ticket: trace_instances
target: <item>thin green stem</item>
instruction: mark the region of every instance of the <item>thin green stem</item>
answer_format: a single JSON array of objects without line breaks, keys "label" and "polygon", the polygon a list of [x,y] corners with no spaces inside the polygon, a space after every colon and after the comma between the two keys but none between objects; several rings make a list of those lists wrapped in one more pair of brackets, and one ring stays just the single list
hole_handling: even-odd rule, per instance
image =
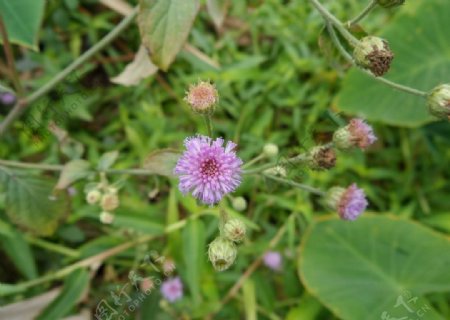
[{"label": "thin green stem", "polygon": [[[34,169],[48,171],[62,171],[65,166],[63,165],[40,164],[36,163],[27,163],[8,160],[0,160],[0,165],[11,167],[26,169]],[[102,172],[109,174],[119,174],[140,175],[155,175],[156,172],[145,169],[108,169]],[[99,171],[95,170],[90,171],[94,173],[99,173]]]},{"label": "thin green stem", "polygon": [[93,56],[101,50],[117,37],[124,30],[132,23],[138,12],[137,6],[130,15],[125,18],[109,33],[91,48],[84,53],[58,74],[43,86],[24,99],[20,100],[14,107],[0,125],[0,138],[13,122],[16,119],[35,101],[47,93],[51,90],[79,67],[84,64]]},{"label": "thin green stem", "polygon": [[341,43],[332,25],[327,21],[327,29],[334,44],[343,57],[353,65],[366,74],[372,78],[393,88],[397,90],[422,97],[427,97],[429,93],[394,82],[382,77],[378,77],[374,76],[371,72],[358,66],[355,62],[352,56],[346,50]]},{"label": "thin green stem", "polygon": [[211,115],[207,114],[208,115],[204,115],[205,123],[207,128],[208,136],[211,138],[213,138],[213,133],[212,122]]},{"label": "thin green stem", "polygon": [[323,6],[319,1],[315,0],[309,0],[312,4],[319,12],[325,20],[331,23],[342,35],[350,44],[354,46],[358,45],[359,41],[359,40],[350,33],[343,25],[341,21],[340,21]]},{"label": "thin green stem", "polygon": [[370,11],[378,5],[378,2],[375,0],[371,0],[369,4],[354,18],[348,22],[347,21],[347,26],[350,27],[356,24],[361,21],[364,17],[370,13]]},{"label": "thin green stem", "polygon": [[286,179],[278,177],[272,175],[264,174],[263,176],[278,182],[286,184],[309,192],[320,196],[325,196],[327,193],[319,189],[303,184],[298,183],[291,180]]},{"label": "thin green stem", "polygon": [[15,88],[20,97],[23,95],[24,91],[20,81],[19,75],[16,68],[15,64],[13,51],[10,43],[5,25],[1,13],[0,16],[0,34],[3,41],[4,52],[6,57],[9,72],[13,82]]},{"label": "thin green stem", "polygon": [[242,167],[244,169],[251,166],[252,165],[261,160],[265,158],[265,154],[263,153],[260,154],[254,158],[244,164]]},{"label": "thin green stem", "polygon": [[80,254],[78,251],[73,249],[62,246],[61,245],[46,241],[42,239],[36,238],[29,235],[24,236],[28,242],[33,245],[38,246],[44,249],[51,251],[70,257],[74,258],[78,258]]},{"label": "thin green stem", "polygon": [[270,163],[266,164],[254,169],[246,170],[242,173],[247,174],[258,174],[265,171],[266,170],[277,167],[278,166],[282,166],[290,164],[298,164],[302,163],[307,160],[307,155],[305,154],[300,154],[300,155],[287,159],[282,160],[277,162],[278,163]]}]

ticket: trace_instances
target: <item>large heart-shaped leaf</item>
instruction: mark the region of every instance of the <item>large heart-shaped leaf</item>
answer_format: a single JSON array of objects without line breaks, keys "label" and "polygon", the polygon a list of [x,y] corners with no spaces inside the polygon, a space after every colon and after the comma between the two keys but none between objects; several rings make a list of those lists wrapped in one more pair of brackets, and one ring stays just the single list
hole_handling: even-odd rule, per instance
[{"label": "large heart-shaped leaf", "polygon": [[199,7],[199,0],[140,0],[140,10],[138,20],[142,41],[149,51],[152,62],[163,70],[166,71],[184,44],[188,36]]},{"label": "large heart-shaped leaf", "polygon": [[[395,56],[391,69],[385,78],[416,88],[427,91],[439,84],[450,82],[450,38],[447,33],[450,28],[450,2],[446,0],[428,0],[415,3],[408,2],[401,11],[386,27],[382,29],[381,36],[388,40]],[[357,69],[350,71],[344,81],[342,89],[337,98],[337,108],[351,114],[358,114],[370,120],[383,122],[388,124],[411,127],[422,125],[432,120],[427,111],[424,99],[391,88],[372,79]]]},{"label": "large heart-shaped leaf", "polygon": [[68,211],[69,202],[67,193],[64,191],[53,190],[55,183],[52,179],[37,177],[0,167],[0,181],[4,184],[6,197],[5,204],[6,212],[12,222],[39,235],[51,235],[56,229],[60,221]]},{"label": "large heart-shaped leaf", "polygon": [[11,42],[15,43],[37,50],[37,36],[43,17],[45,4],[45,0],[0,0],[0,13],[4,21],[8,33],[8,37]]},{"label": "large heart-shaped leaf", "polygon": [[335,218],[325,219],[313,224],[303,241],[299,266],[301,279],[310,292],[335,313],[339,318],[347,320],[374,320],[406,317],[417,318],[423,312],[427,320],[442,319],[432,308],[424,295],[434,292],[450,292],[450,239],[414,222],[379,216],[365,216],[354,222],[343,221]]}]

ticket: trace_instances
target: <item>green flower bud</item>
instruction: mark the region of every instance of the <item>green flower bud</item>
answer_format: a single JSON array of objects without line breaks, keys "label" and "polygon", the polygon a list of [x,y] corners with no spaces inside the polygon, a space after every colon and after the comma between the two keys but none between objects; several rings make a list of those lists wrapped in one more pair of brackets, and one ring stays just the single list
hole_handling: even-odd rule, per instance
[{"label": "green flower bud", "polygon": [[381,76],[385,74],[389,69],[394,56],[386,40],[376,37],[372,36],[368,36],[361,39],[357,45],[354,50],[354,58],[357,64],[364,68],[368,69],[376,76]]},{"label": "green flower bud", "polygon": [[325,203],[327,207],[334,211],[338,211],[340,200],[341,202],[342,196],[346,193],[346,189],[342,187],[333,187],[328,190],[328,191],[325,197]]},{"label": "green flower bud", "polygon": [[279,151],[279,149],[277,145],[272,143],[267,143],[263,148],[263,154],[266,156],[271,158],[277,156]]},{"label": "green flower bud", "polygon": [[333,148],[325,146],[315,146],[308,152],[307,159],[308,166],[313,170],[323,170],[330,169],[334,167],[336,162],[336,153]]},{"label": "green flower bud", "polygon": [[104,224],[111,224],[114,220],[114,215],[111,213],[106,211],[102,211],[100,215],[100,221]]},{"label": "green flower bud", "polygon": [[232,200],[232,205],[234,209],[235,210],[241,212],[245,210],[246,210],[247,206],[247,201],[242,197],[237,197]]},{"label": "green flower bud", "polygon": [[225,238],[234,242],[241,242],[245,237],[246,231],[246,227],[244,223],[241,220],[237,219],[232,219],[225,223],[223,230],[223,234]]},{"label": "green flower bud", "polygon": [[209,245],[208,252],[209,259],[213,266],[216,271],[223,271],[229,268],[234,262],[236,258],[237,254],[237,250],[235,244],[231,241],[224,238],[218,237]]},{"label": "green flower bud", "polygon": [[285,168],[283,166],[279,165],[265,170],[264,169],[264,173],[270,175],[278,176],[282,177],[286,177],[287,176],[287,172]]},{"label": "green flower bud", "polygon": [[450,120],[450,84],[443,84],[433,89],[429,94],[427,98],[427,106],[430,113],[435,116],[442,119]]},{"label": "green flower bud", "polygon": [[405,0],[377,0],[378,5],[385,8],[390,8],[402,5],[404,4]]},{"label": "green flower bud", "polygon": [[217,90],[214,85],[208,82],[202,81],[195,85],[191,85],[189,89],[186,93],[184,100],[188,103],[194,112],[201,114],[211,114],[214,112],[215,106],[218,103],[219,97]]},{"label": "green flower bud", "polygon": [[101,197],[101,192],[95,189],[90,191],[89,191],[86,196],[86,200],[88,204],[95,204],[99,201]]},{"label": "green flower bud", "polygon": [[119,205],[119,199],[117,195],[117,194],[112,193],[110,194],[104,194],[101,200],[101,208],[105,211],[112,211],[116,209]]}]

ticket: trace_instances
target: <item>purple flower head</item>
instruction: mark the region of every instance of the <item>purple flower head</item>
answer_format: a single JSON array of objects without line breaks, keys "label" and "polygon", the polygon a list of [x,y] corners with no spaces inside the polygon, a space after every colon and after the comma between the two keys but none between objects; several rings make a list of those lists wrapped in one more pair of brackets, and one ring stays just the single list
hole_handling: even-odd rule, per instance
[{"label": "purple flower head", "polygon": [[275,251],[269,251],[264,255],[263,260],[264,264],[271,269],[277,271],[281,270],[282,258],[280,253]]},{"label": "purple flower head", "polygon": [[363,213],[366,208],[368,204],[363,190],[358,188],[356,184],[352,184],[346,189],[341,196],[339,201],[337,207],[338,212],[341,218],[345,220],[355,220],[359,215]]},{"label": "purple flower head", "polygon": [[173,302],[177,300],[182,298],[183,294],[183,285],[179,277],[174,277],[176,278],[170,278],[163,282],[161,288],[161,292],[164,298],[168,300],[169,302]]},{"label": "purple flower head", "polygon": [[173,172],[179,176],[179,189],[184,194],[191,192],[193,196],[206,204],[212,205],[220,201],[224,195],[233,191],[238,187],[241,181],[241,170],[242,160],[238,157],[234,150],[237,145],[229,140],[224,147],[224,141],[221,137],[213,140],[207,136],[198,136],[186,138],[184,143],[186,150],[180,158]]},{"label": "purple flower head", "polygon": [[14,94],[9,92],[3,92],[5,93],[0,93],[0,103],[4,105],[12,105],[16,100],[16,98]]},{"label": "purple flower head", "polygon": [[351,120],[348,126],[348,129],[351,134],[351,139],[355,142],[353,143],[362,149],[368,148],[367,147],[374,143],[377,139],[373,131],[372,127],[363,120],[355,118]]}]

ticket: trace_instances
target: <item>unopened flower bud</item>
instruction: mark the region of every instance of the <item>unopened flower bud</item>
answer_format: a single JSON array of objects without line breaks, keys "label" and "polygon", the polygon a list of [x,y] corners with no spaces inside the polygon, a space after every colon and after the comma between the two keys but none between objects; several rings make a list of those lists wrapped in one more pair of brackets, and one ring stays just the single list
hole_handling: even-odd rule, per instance
[{"label": "unopened flower bud", "polygon": [[167,276],[168,275],[172,274],[176,268],[174,261],[171,259],[169,258],[165,260],[162,267],[163,267],[164,274]]},{"label": "unopened flower bud", "polygon": [[263,154],[266,156],[271,158],[277,156],[279,151],[279,149],[277,145],[272,143],[267,143],[263,148]]},{"label": "unopened flower bud", "polygon": [[232,219],[225,223],[223,230],[223,234],[225,238],[234,242],[240,242],[245,238],[246,232],[246,227],[244,223],[239,219]]},{"label": "unopened flower bud", "polygon": [[155,288],[155,284],[152,278],[153,277],[147,277],[140,281],[140,282],[139,286],[141,291],[145,293],[148,292],[150,292]]},{"label": "unopened flower bud", "polygon": [[308,153],[307,158],[309,168],[313,170],[324,170],[329,169],[334,167],[336,163],[336,153],[332,147],[322,146],[316,146],[311,149]]},{"label": "unopened flower bud", "polygon": [[361,39],[354,49],[354,58],[357,64],[364,68],[368,69],[376,76],[381,76],[385,74],[389,69],[394,56],[386,40],[376,37],[372,36],[368,36]]},{"label": "unopened flower bud", "polygon": [[104,211],[112,211],[116,209],[119,205],[119,199],[117,195],[118,194],[104,194],[101,200],[101,206]]},{"label": "unopened flower bud", "polygon": [[184,99],[190,106],[194,112],[201,114],[212,114],[217,103],[219,98],[217,90],[214,85],[208,82],[202,81],[195,85],[191,85]]},{"label": "unopened flower bud", "polygon": [[266,174],[283,177],[286,177],[287,175],[286,169],[282,166],[279,165],[272,168],[267,169],[263,172]]},{"label": "unopened flower bud", "polygon": [[433,115],[441,119],[450,120],[450,84],[443,84],[433,89],[429,94],[427,98],[427,104],[429,112]]},{"label": "unopened flower bud", "polygon": [[355,118],[351,120],[348,125],[339,129],[334,133],[333,138],[333,142],[337,148],[344,150],[349,149],[353,147],[358,147],[362,149],[365,149],[375,142],[377,139],[373,132],[373,130],[371,126],[364,122],[364,120]]},{"label": "unopened flower bud", "polygon": [[351,184],[348,188],[336,187],[331,188],[327,193],[325,200],[326,204],[333,210],[337,211],[340,217],[345,220],[355,220],[359,215],[363,213],[366,208],[368,204],[363,190],[358,188],[356,184]]},{"label": "unopened flower bud", "polygon": [[403,3],[404,5],[405,0],[377,0],[378,5],[385,8],[390,8],[402,5]]},{"label": "unopened flower bud", "polygon": [[208,252],[209,259],[213,266],[216,271],[223,271],[229,268],[234,262],[236,258],[237,254],[237,250],[235,244],[231,241],[221,237],[218,237],[209,245]]},{"label": "unopened flower bud", "polygon": [[233,209],[240,212],[244,211],[247,207],[247,201],[242,197],[237,197],[233,199],[232,202]]},{"label": "unopened flower bud", "polygon": [[95,189],[90,191],[89,191],[86,196],[86,200],[88,204],[92,204],[91,205],[96,203],[100,200],[101,196],[101,192]]},{"label": "unopened flower bud", "polygon": [[115,187],[108,187],[107,189],[107,193],[116,194],[118,193],[118,189]]},{"label": "unopened flower bud", "polygon": [[106,211],[102,211],[100,215],[100,221],[104,224],[111,224],[114,220],[114,215],[111,213]]}]

